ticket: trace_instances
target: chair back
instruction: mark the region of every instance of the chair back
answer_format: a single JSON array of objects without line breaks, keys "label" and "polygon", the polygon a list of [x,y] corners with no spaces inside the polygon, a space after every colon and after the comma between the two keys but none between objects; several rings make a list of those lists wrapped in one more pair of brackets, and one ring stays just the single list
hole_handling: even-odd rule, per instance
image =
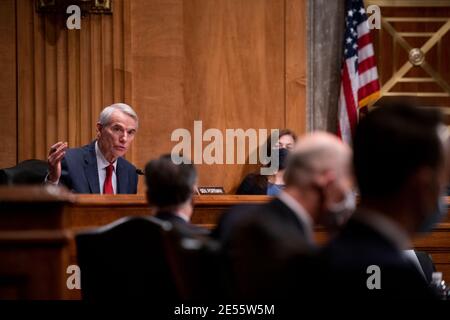
[{"label": "chair back", "polygon": [[176,288],[166,258],[164,246],[164,234],[173,228],[171,223],[152,217],[126,217],[100,228],[78,234],[76,239],[78,263],[81,271],[81,287],[83,300],[91,301],[112,300],[150,300],[173,301],[178,299]]},{"label": "chair back", "polygon": [[0,185],[7,185],[30,184],[42,184],[44,181],[47,174],[48,166],[46,161],[34,159],[30,159],[22,162],[13,167],[0,169]]},{"label": "chair back", "polygon": [[183,234],[174,224],[174,228],[166,234],[166,245],[168,256],[168,260],[177,286],[178,292],[182,300],[187,301],[218,301],[226,296],[226,286],[225,288],[223,273],[224,272],[221,254],[221,249],[218,242],[206,236],[195,236]]}]

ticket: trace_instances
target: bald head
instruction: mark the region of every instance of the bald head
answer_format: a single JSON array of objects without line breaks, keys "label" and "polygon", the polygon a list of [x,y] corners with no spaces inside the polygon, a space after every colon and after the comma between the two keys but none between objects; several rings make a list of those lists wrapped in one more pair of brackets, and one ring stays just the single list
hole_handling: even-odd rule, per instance
[{"label": "bald head", "polygon": [[352,152],[349,146],[343,142],[334,135],[324,132],[314,132],[314,133],[301,137],[295,148],[292,152],[289,159],[284,178],[286,185],[304,186],[312,182],[318,175],[327,173],[337,179],[349,174]]}]

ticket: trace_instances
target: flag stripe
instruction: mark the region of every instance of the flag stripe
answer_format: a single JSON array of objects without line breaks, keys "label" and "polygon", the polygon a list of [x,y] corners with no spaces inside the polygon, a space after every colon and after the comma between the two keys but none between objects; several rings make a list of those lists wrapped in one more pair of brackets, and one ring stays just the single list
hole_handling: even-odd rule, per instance
[{"label": "flag stripe", "polygon": [[378,79],[370,82],[365,85],[358,90],[358,96],[359,100],[361,100],[368,96],[372,93],[380,90],[380,87]]},{"label": "flag stripe", "polygon": [[347,111],[345,99],[345,96],[343,92],[343,88],[341,84],[341,86],[339,103],[338,118],[339,116],[338,129],[338,134],[341,139],[346,142],[351,141],[351,132],[349,119],[347,115]]},{"label": "flag stripe", "polygon": [[347,67],[345,66],[344,65],[343,74],[343,89],[345,97],[346,109],[352,135],[354,134],[354,130],[357,120],[357,115],[356,113],[357,111],[355,103],[354,95],[352,89],[350,85],[350,78]]},{"label": "flag stripe", "polygon": [[372,45],[367,45],[364,47],[360,49],[362,50],[358,50],[358,57],[359,61],[363,61],[368,58],[372,56],[374,56],[374,52],[373,47]]},{"label": "flag stripe", "polygon": [[357,26],[358,37],[364,36],[364,35],[369,33],[370,31],[369,26],[367,20],[366,20],[362,22]]},{"label": "flag stripe", "polygon": [[358,64],[358,71],[359,73],[363,73],[370,69],[374,67],[376,67],[376,60],[374,56],[372,56],[364,60]]},{"label": "flag stripe", "polygon": [[338,105],[338,128],[337,132],[343,141],[351,144],[353,135],[355,131],[358,118],[358,113],[361,108],[376,100],[380,94],[380,85],[378,79],[378,75],[369,26],[367,18],[362,0],[346,0],[346,15],[345,22],[346,26],[344,40],[344,57],[341,69],[341,82],[340,95]]},{"label": "flag stripe", "polygon": [[363,73],[360,73],[359,76],[359,88],[363,87],[367,84],[373,81],[378,79],[377,69],[376,66],[375,66]]},{"label": "flag stripe", "polygon": [[360,37],[359,37],[357,42],[358,44],[358,49],[360,50],[367,45],[371,44],[371,40],[370,33],[367,33]]}]

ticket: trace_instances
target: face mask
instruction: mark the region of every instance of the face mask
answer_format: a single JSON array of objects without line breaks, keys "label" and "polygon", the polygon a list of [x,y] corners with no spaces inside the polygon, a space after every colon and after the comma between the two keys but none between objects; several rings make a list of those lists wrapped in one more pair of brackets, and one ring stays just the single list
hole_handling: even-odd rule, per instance
[{"label": "face mask", "polygon": [[444,201],[442,196],[441,195],[438,199],[436,207],[433,213],[427,216],[420,227],[419,228],[419,232],[422,233],[427,233],[432,231],[433,227],[437,224],[442,221],[447,214],[447,205]]},{"label": "face mask", "polygon": [[336,229],[343,225],[348,219],[354,211],[356,207],[356,194],[350,190],[345,195],[343,200],[337,203],[333,204],[328,208],[328,212],[326,216],[326,221],[324,222],[325,226],[329,229]]},{"label": "face mask", "polygon": [[286,168],[288,155],[289,155],[289,150],[285,148],[282,148],[278,150],[279,156],[279,170],[283,170]]}]

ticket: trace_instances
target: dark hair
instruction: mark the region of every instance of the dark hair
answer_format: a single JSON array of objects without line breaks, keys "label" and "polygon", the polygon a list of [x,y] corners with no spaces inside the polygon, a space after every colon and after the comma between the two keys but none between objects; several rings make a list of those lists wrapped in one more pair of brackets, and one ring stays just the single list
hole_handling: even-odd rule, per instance
[{"label": "dark hair", "polygon": [[172,160],[170,154],[164,155],[157,159],[150,161],[145,168],[145,174],[147,189],[147,196],[150,204],[159,207],[163,207],[180,205],[191,198],[194,190],[193,189],[197,179],[197,173],[194,165],[182,163],[180,164],[175,164]]},{"label": "dark hair", "polygon": [[362,119],[357,127],[354,142],[354,152],[353,159],[356,177],[359,185],[361,197],[382,198],[396,195],[404,186],[410,176],[419,168],[424,167],[437,168],[443,161],[442,143],[438,135],[438,126],[442,121],[442,114],[436,110],[430,110],[420,109],[408,103],[391,102],[390,104],[378,107],[369,113]]},{"label": "dark hair", "polygon": [[[282,136],[289,135],[293,138],[294,142],[298,141],[297,140],[297,136],[294,131],[293,131],[289,129],[280,129],[279,132],[279,140]],[[266,141],[265,145],[267,149],[267,154],[270,158],[271,154],[272,147],[271,143],[271,139],[272,135],[269,135]]]},{"label": "dark hair", "polygon": [[[257,174],[256,172],[255,174],[255,183],[258,187],[262,188],[266,188],[268,180],[268,176],[259,174],[259,169]],[[284,128],[286,129],[280,129],[279,132],[279,140],[282,136],[289,135],[293,138],[294,142],[298,141],[297,140],[297,136],[294,131]],[[264,148],[265,147],[267,151],[266,151],[267,156],[271,158],[272,147],[271,143],[271,139],[272,135],[269,135],[265,143],[262,147]],[[270,166],[270,161],[269,163],[265,166]]]}]

